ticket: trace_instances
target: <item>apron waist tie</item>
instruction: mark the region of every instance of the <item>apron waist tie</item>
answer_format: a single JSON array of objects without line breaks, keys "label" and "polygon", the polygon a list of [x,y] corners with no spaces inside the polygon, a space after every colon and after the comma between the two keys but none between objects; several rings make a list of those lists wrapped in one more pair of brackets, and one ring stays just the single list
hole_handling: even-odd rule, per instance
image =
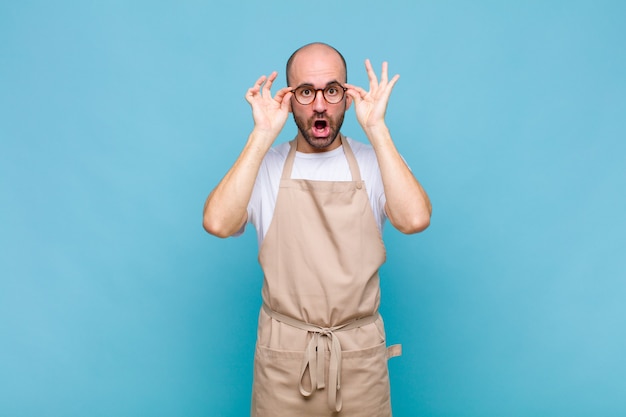
[{"label": "apron waist tie", "polygon": [[[302,395],[306,397],[310,396],[315,389],[325,389],[325,352],[324,339],[328,339],[330,343],[329,368],[329,377],[328,402],[329,408],[337,412],[341,411],[342,406],[341,391],[341,374],[342,352],[340,341],[334,332],[354,329],[375,322],[379,317],[379,313],[354,320],[342,325],[331,327],[323,327],[301,321],[272,310],[264,303],[263,310],[273,319],[296,328],[310,332],[313,336],[306,347],[300,374],[299,390]],[[303,384],[305,373],[309,368],[310,382],[310,390],[306,389]]]}]

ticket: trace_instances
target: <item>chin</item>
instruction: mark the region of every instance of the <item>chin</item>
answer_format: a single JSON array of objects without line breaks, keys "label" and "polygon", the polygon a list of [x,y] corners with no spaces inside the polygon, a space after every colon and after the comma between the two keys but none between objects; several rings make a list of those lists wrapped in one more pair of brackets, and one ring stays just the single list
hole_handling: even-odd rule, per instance
[{"label": "chin", "polygon": [[317,138],[305,137],[306,140],[308,144],[312,147],[316,149],[324,149],[332,145],[338,136],[336,134],[334,137],[330,136],[325,138]]}]

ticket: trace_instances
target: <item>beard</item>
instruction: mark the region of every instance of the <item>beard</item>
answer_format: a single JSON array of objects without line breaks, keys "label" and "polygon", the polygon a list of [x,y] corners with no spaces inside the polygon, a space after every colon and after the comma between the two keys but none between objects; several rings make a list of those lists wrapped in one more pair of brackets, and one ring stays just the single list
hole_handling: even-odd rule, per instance
[{"label": "beard", "polygon": [[[322,150],[333,144],[339,134],[344,118],[345,112],[343,112],[334,119],[325,117],[322,115],[316,115],[309,119],[297,116],[294,111],[293,117],[300,133],[308,144],[315,149]],[[313,129],[320,124],[325,124],[328,130],[328,135],[321,137],[313,135]]]}]

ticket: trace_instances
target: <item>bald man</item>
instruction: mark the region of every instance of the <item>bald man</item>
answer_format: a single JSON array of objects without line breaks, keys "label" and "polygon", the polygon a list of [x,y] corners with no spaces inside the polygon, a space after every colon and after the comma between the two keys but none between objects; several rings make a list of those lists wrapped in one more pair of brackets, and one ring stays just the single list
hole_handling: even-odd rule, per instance
[{"label": "bald man", "polygon": [[[248,222],[255,226],[259,245],[259,259],[264,275],[255,360],[251,415],[256,417],[333,416],[391,416],[391,408],[387,359],[400,353],[399,346],[386,346],[384,325],[378,310],[380,302],[379,269],[386,259],[381,230],[386,220],[403,233],[417,233],[428,227],[432,210],[429,198],[396,149],[385,121],[387,102],[399,76],[389,79],[386,61],[378,79],[368,59],[364,63],[369,79],[369,91],[347,83],[346,59],[334,48],[321,42],[300,47],[288,60],[286,71],[288,85],[272,95],[271,88],[277,76],[276,72],[259,78],[245,96],[252,109],[254,127],[241,153],[230,170],[210,194],[204,208],[203,227],[218,238],[242,234]],[[354,141],[341,133],[344,116],[351,105],[370,144]],[[291,112],[298,130],[295,140],[273,146],[288,118]]]}]

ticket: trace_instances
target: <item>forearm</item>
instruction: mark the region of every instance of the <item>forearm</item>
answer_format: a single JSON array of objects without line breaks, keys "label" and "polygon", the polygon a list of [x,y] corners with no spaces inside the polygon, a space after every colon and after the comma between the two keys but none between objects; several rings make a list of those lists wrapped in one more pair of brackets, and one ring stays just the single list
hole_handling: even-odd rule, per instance
[{"label": "forearm", "polygon": [[247,220],[247,206],[250,199],[256,178],[263,158],[275,139],[255,130],[251,133],[243,150],[231,168],[207,198],[204,208],[203,217],[203,226],[207,232],[219,237],[228,237],[239,231]]},{"label": "forearm", "polygon": [[380,168],[386,199],[385,209],[388,217],[393,226],[403,233],[414,233],[422,231],[428,227],[432,210],[431,204],[428,196],[420,184],[414,176],[396,149],[386,125],[381,124],[374,127],[363,128],[375,151]]}]

